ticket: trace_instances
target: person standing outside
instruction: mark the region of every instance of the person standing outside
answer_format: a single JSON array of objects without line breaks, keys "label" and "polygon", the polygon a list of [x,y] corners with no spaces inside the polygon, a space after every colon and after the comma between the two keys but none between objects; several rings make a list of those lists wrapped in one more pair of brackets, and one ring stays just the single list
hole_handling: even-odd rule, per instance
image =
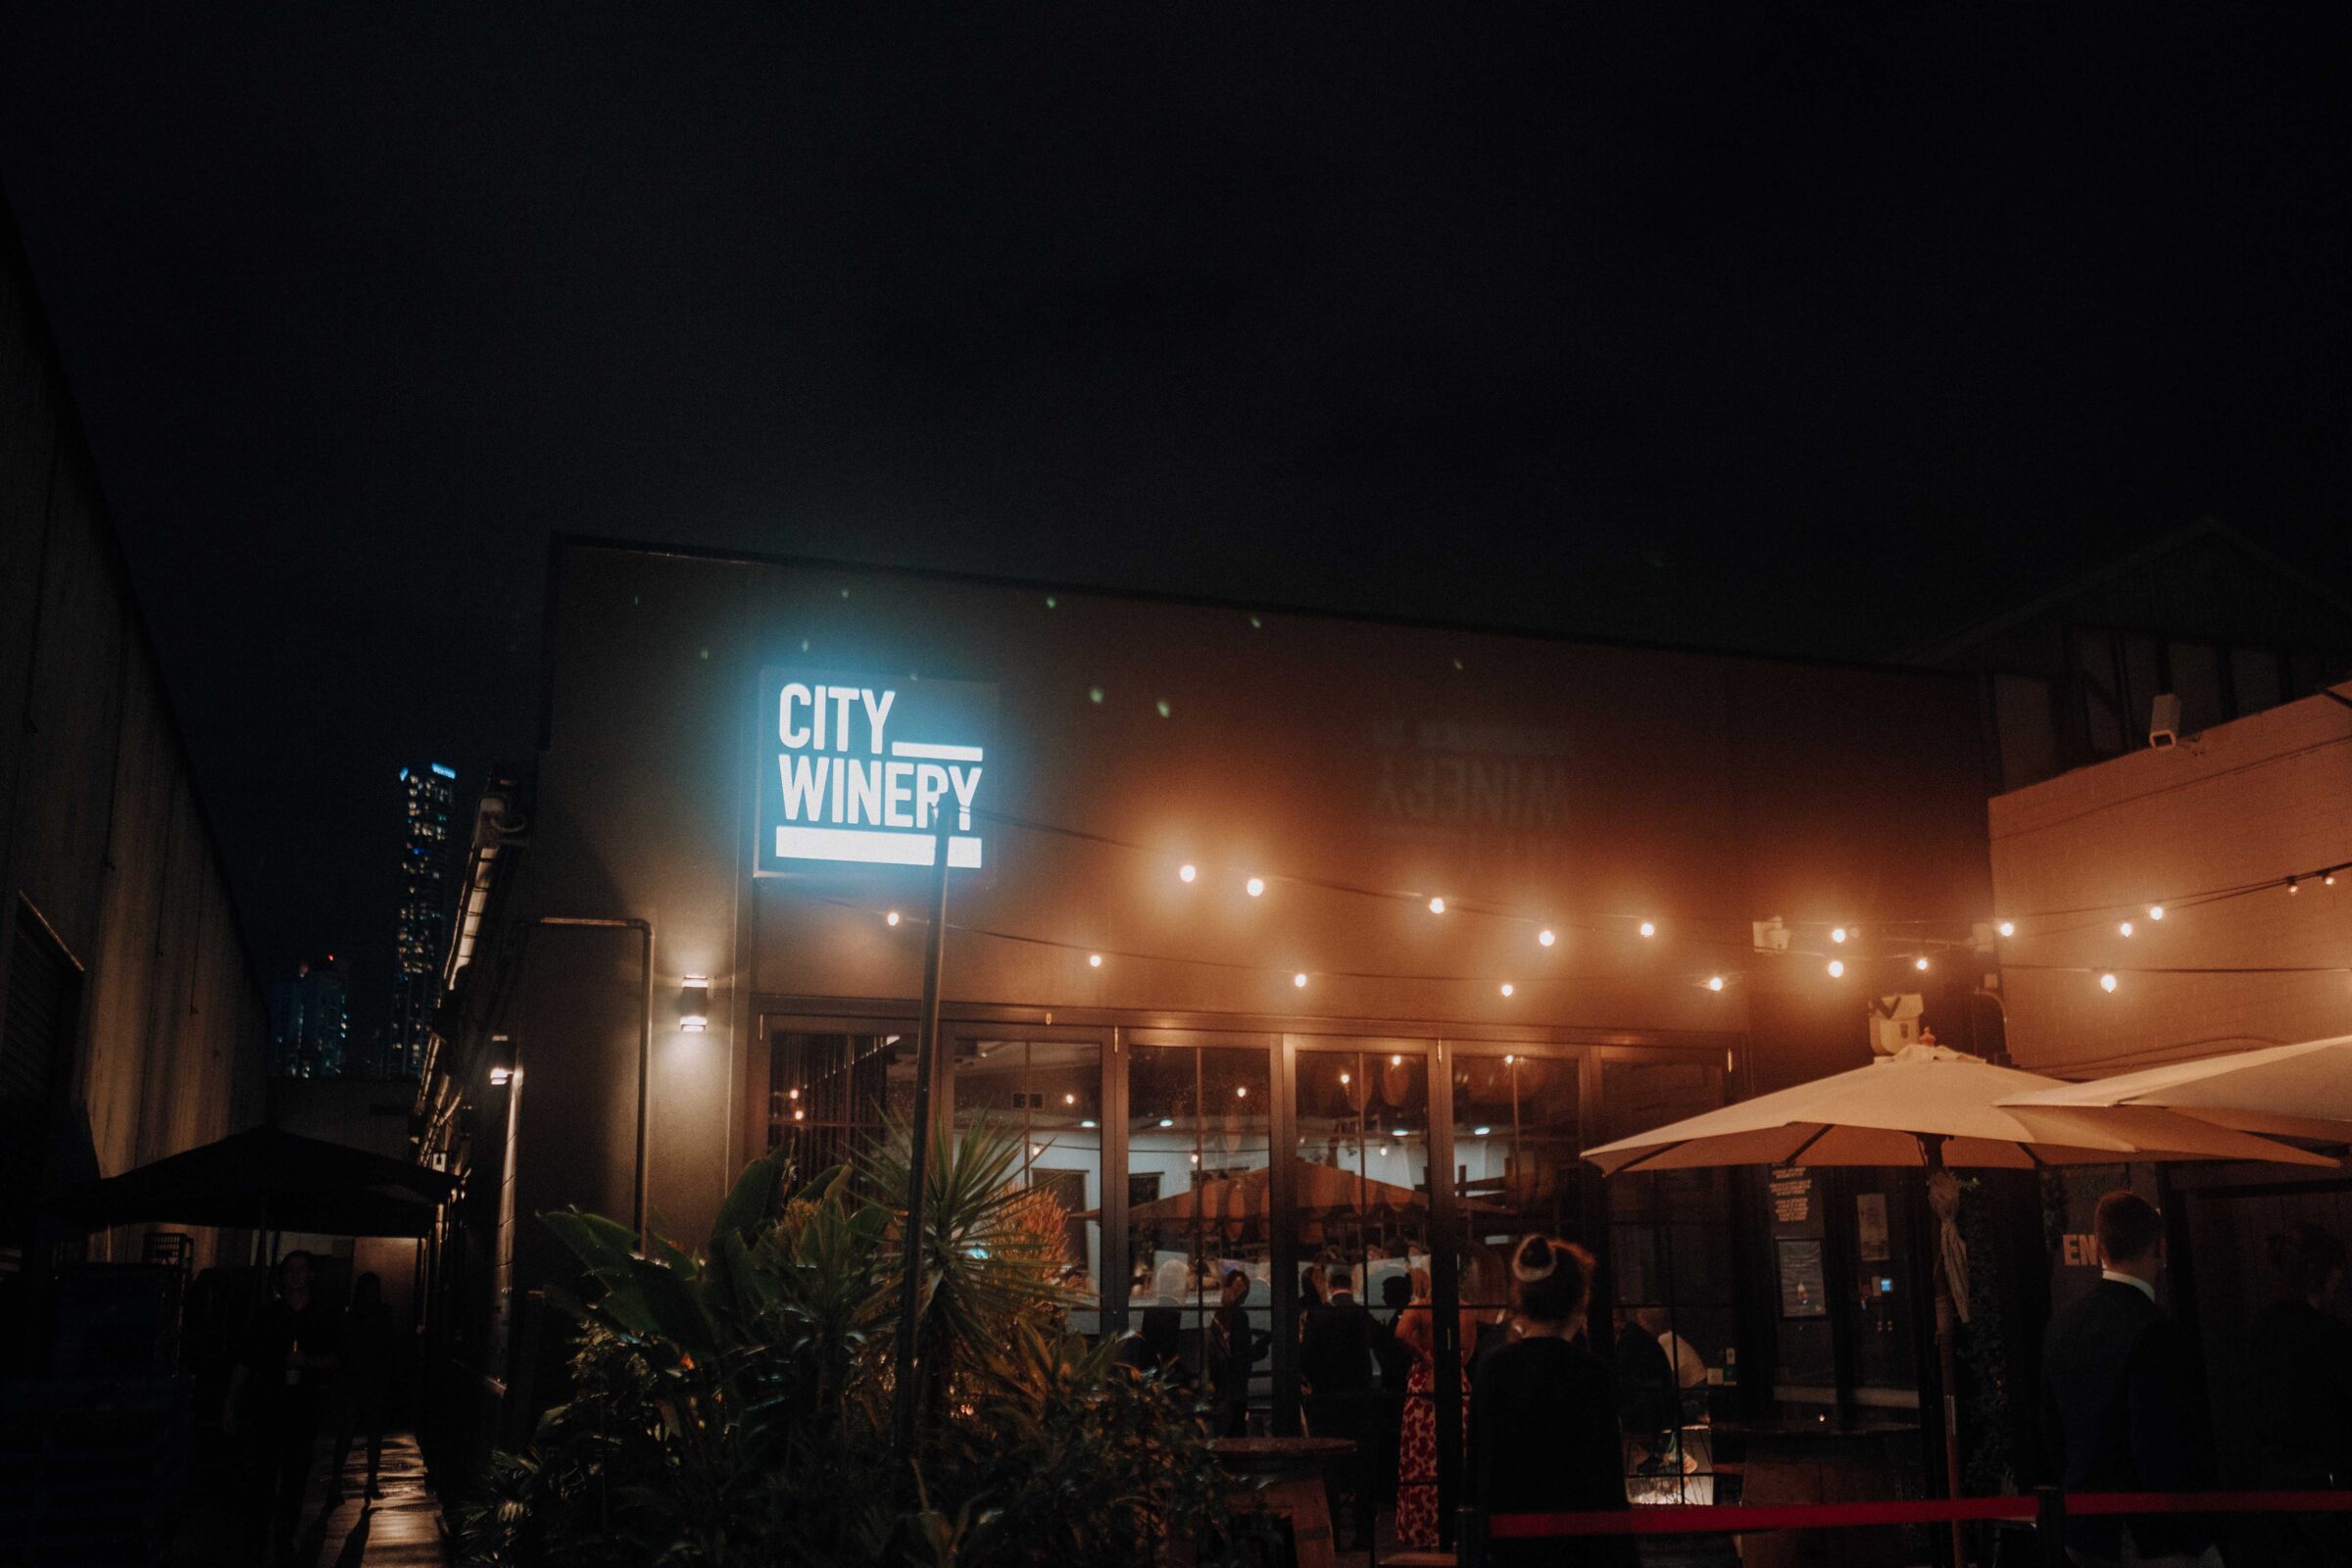
[{"label": "person standing outside", "polygon": [[1246,1304],[1250,1289],[1250,1275],[1239,1266],[1226,1265],[1221,1280],[1221,1303],[1212,1320],[1212,1380],[1220,1409],[1219,1436],[1238,1438],[1248,1436],[1248,1403],[1250,1380],[1260,1349]]},{"label": "person standing outside", "polygon": [[[2194,1348],[2183,1330],[2156,1302],[2155,1285],[2165,1262],[2163,1221],[2151,1203],[2127,1190],[2102,1197],[2093,1221],[2102,1280],[2054,1317],[2048,1331],[2042,1367],[2041,1425],[2046,1454],[2061,1467],[2061,1485],[2070,1492],[2186,1492],[2208,1485],[2213,1466],[2196,1396]],[[2204,1521],[2187,1515],[2069,1518],[2066,1544],[2075,1563],[2090,1568],[2127,1564],[2173,1568],[2221,1564]]]},{"label": "person standing outside", "polygon": [[322,1388],[339,1363],[339,1314],[314,1289],[314,1258],[298,1249],[278,1261],[276,1295],[255,1311],[232,1370],[221,1421],[225,1438],[250,1437],[259,1478],[254,1518],[256,1537],[273,1524],[279,1552],[290,1544],[306,1493],[317,1440]]},{"label": "person standing outside", "polygon": [[1355,1446],[1349,1459],[1326,1473],[1336,1534],[1343,1487],[1349,1493],[1354,1541],[1351,1549],[1368,1549],[1372,1541],[1374,1500],[1369,1452],[1373,1404],[1374,1346],[1380,1329],[1372,1315],[1354,1297],[1351,1270],[1344,1263],[1328,1268],[1329,1297],[1307,1308],[1301,1327],[1300,1375],[1306,1386],[1306,1412],[1314,1436],[1348,1440]]},{"label": "person standing outside", "polygon": [[342,1325],[339,1352],[345,1377],[345,1402],[330,1479],[330,1491],[339,1498],[342,1494],[342,1471],[355,1441],[364,1434],[368,1445],[367,1499],[382,1497],[378,1481],[386,1417],[401,1348],[399,1332],[391,1310],[383,1301],[380,1277],[372,1272],[360,1275]]},{"label": "person standing outside", "polygon": [[[1487,1515],[1534,1513],[1627,1510],[1624,1445],[1616,1413],[1613,1369],[1583,1345],[1595,1260],[1584,1248],[1542,1236],[1528,1237],[1512,1259],[1517,1339],[1491,1350],[1478,1362],[1469,1408],[1469,1467],[1472,1498]],[[1638,1568],[1638,1544],[1631,1536],[1492,1541],[1488,1562],[1560,1568]]]}]

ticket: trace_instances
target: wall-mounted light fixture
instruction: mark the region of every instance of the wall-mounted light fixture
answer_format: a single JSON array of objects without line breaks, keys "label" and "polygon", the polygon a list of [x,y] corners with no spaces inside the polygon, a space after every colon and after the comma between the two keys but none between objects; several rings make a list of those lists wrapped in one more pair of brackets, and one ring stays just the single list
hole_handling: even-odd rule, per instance
[{"label": "wall-mounted light fixture", "polygon": [[678,1027],[684,1033],[698,1033],[707,1031],[709,1018],[710,976],[690,974],[684,976],[678,1002]]},{"label": "wall-mounted light fixture", "polygon": [[494,1087],[504,1087],[519,1076],[518,1070],[505,1065],[498,1065],[490,1068],[488,1076],[489,1083]]}]

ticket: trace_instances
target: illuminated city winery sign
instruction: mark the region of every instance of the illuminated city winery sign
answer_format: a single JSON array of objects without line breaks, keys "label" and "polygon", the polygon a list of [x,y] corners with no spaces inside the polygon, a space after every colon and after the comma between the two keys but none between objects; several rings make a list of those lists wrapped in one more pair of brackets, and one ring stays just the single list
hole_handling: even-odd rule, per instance
[{"label": "illuminated city winery sign", "polygon": [[761,763],[758,814],[758,875],[782,874],[817,861],[922,866],[933,864],[938,833],[947,824],[951,867],[980,868],[984,846],[975,815],[989,766],[985,749],[994,714],[993,686],[771,668],[762,671],[760,686]]}]

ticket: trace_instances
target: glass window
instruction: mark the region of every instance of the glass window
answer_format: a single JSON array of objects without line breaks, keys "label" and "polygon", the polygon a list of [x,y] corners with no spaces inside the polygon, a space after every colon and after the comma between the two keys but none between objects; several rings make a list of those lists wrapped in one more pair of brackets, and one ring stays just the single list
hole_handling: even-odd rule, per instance
[{"label": "glass window", "polygon": [[2225,720],[2227,713],[2219,650],[2206,643],[2176,642],[2168,648],[2173,689],[2181,702],[2181,722],[2185,733],[2199,733]]},{"label": "glass window", "polygon": [[[1731,1275],[1730,1172],[1719,1168],[1617,1175],[1606,1180],[1611,1299],[1607,1326],[1617,1376],[1620,1418],[1627,1436],[1628,1494],[1639,1502],[1713,1502],[1714,1498],[1710,1387],[1720,1385],[1737,1331]],[[1717,1107],[1723,1097],[1720,1069],[1701,1062],[1612,1060],[1602,1063],[1602,1102],[1608,1138],[1628,1136]]]},{"label": "glass window", "polygon": [[857,1159],[889,1119],[910,1121],[913,1107],[914,1037],[910,1032],[807,1032],[787,1029],[770,1032],[765,1115],[765,1148],[788,1148],[797,1171],[805,1176]]},{"label": "glass window", "polygon": [[1509,1252],[1523,1236],[1540,1231],[1593,1247],[1584,1214],[1579,1056],[1542,1056],[1509,1053],[1458,1054],[1453,1062],[1456,1186],[1467,1249],[1460,1264],[1459,1297],[1472,1342],[1493,1343],[1500,1333],[1509,1305]]},{"label": "glass window", "polygon": [[1102,1189],[1101,1115],[1101,1048],[1095,1041],[1035,1041],[980,1039],[958,1041],[955,1080],[955,1128],[959,1135],[982,1123],[1002,1135],[1019,1138],[1018,1184],[1039,1196],[1039,1219],[1061,1236],[1064,1286],[1072,1295],[1069,1327],[1092,1338],[1101,1332],[1100,1298]]},{"label": "glass window", "polygon": [[[1236,1405],[1252,1421],[1270,1402],[1269,1343],[1272,1266],[1270,1068],[1268,1053],[1262,1048],[1138,1045],[1132,1051],[1129,1081],[1128,1157],[1130,1323],[1138,1335],[1131,1353],[1169,1370],[1221,1409],[1220,1421],[1229,1422]],[[1244,1309],[1250,1331],[1250,1344],[1235,1350],[1229,1324],[1217,1320],[1225,1270],[1238,1268],[1248,1281]]]},{"label": "glass window", "polygon": [[2114,756],[2127,749],[2113,635],[2103,630],[2076,629],[2072,635],[2075,668],[2082,699],[2088,747],[2095,756]]},{"label": "glass window", "polygon": [[2279,662],[2277,655],[2269,650],[2233,649],[2230,653],[2230,665],[2236,716],[2243,716],[2278,707],[2281,700]]}]

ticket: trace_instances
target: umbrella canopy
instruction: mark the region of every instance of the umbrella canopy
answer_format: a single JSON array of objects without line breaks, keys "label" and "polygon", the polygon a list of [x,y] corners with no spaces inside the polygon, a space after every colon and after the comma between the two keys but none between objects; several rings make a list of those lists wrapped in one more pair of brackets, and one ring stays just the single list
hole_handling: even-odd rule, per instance
[{"label": "umbrella canopy", "polygon": [[412,1162],[262,1126],[158,1160],[115,1177],[71,1188],[55,1203],[60,1213],[91,1229],[123,1224],[162,1223],[300,1231],[356,1236],[420,1236],[430,1232],[437,1204],[449,1196],[451,1178]]},{"label": "umbrella canopy", "polygon": [[[1131,1207],[1130,1223],[1154,1224],[1190,1223],[1197,1218],[1211,1224],[1261,1221],[1270,1214],[1272,1165],[1230,1177],[1209,1177],[1192,1188]],[[1428,1197],[1417,1190],[1352,1173],[1341,1168],[1293,1158],[1290,1163],[1298,1212],[1317,1217],[1346,1211],[1426,1209]],[[1099,1210],[1075,1216],[1081,1218],[1099,1217]]]},{"label": "umbrella canopy", "polygon": [[2003,1103],[2020,1109],[2154,1107],[2239,1131],[2337,1143],[2352,1140],[2352,1036],[2339,1036],[2165,1065],[2076,1085],[2059,1085],[2015,1097]]},{"label": "umbrella canopy", "polygon": [[1941,1163],[1953,1166],[2023,1168],[2059,1163],[2243,1159],[2333,1166],[2331,1159],[2259,1137],[2150,1107],[2096,1111],[2070,1105],[2008,1106],[2000,1102],[2012,1097],[2067,1087],[2055,1080],[1992,1065],[1954,1050],[1922,1044],[1853,1070],[1743,1102],[1589,1151],[1585,1156],[1608,1173],[1744,1164],[1919,1166],[1929,1163],[1929,1143],[1938,1141]]}]

